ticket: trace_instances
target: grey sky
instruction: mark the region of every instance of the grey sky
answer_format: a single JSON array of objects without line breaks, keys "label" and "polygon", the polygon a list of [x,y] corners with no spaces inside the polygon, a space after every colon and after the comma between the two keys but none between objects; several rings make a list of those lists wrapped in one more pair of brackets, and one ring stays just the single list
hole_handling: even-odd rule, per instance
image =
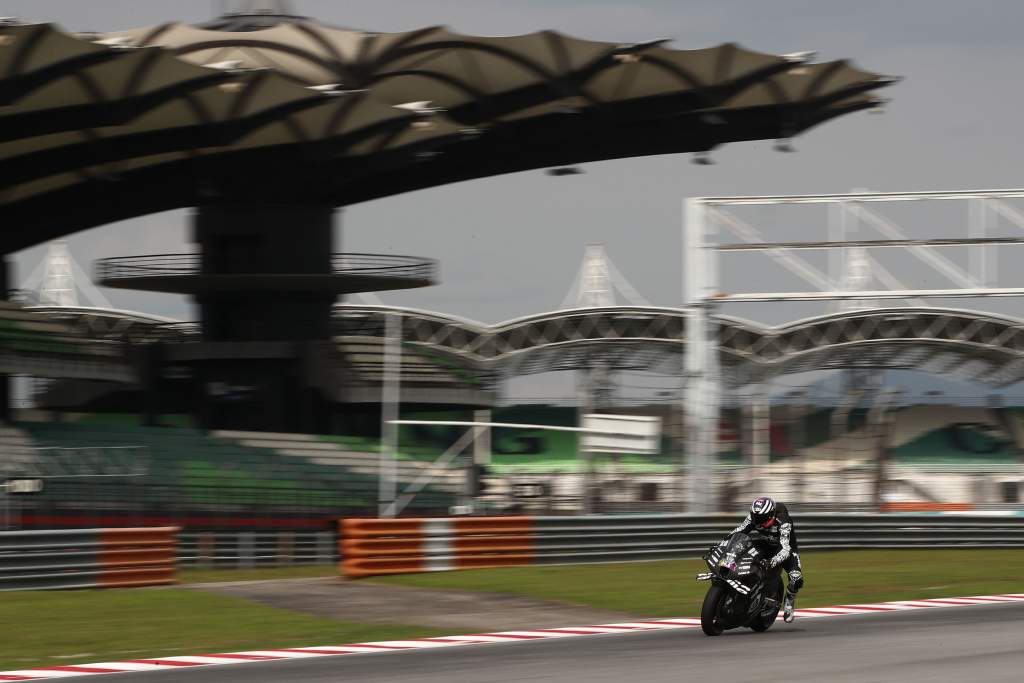
[{"label": "grey sky", "polygon": [[[377,30],[400,30],[441,23],[466,33],[504,35],[551,28],[582,37],[627,42],[673,37],[676,47],[695,48],[732,40],[752,49],[777,52],[817,50],[819,60],[849,57],[860,67],[906,78],[881,94],[894,99],[883,116],[856,114],[824,125],[795,140],[797,154],[774,153],[769,142],[730,145],[715,152],[715,166],[695,166],[684,156],[667,156],[589,164],[584,175],[554,178],[535,171],[426,190],[349,207],[342,216],[341,250],[416,254],[441,260],[442,285],[428,289],[383,295],[385,301],[459,314],[490,322],[556,308],[568,290],[587,242],[604,242],[613,260],[638,291],[655,304],[680,304],[680,203],[684,196],[783,193],[841,192],[856,188],[912,190],[1021,186],[1019,129],[1024,93],[1016,86],[1024,56],[1018,28],[1024,23],[1024,3],[990,0],[845,1],[613,0],[296,0],[299,11],[328,23]],[[0,0],[0,14],[55,21],[70,30],[112,30],[176,19],[192,22],[210,18],[216,3],[206,0],[113,2],[100,0]],[[100,228],[72,237],[70,248],[84,266],[99,256],[188,251],[186,212],[178,211]],[[116,305],[183,317],[191,315],[182,299],[113,291],[107,294]],[[40,259],[40,247],[18,255],[22,276]],[[1021,314],[1019,300],[999,309]]]}]

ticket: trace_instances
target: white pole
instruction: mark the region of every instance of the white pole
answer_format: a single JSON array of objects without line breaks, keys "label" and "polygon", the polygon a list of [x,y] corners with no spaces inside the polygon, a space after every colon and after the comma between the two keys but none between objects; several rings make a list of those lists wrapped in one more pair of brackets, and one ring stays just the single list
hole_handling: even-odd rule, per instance
[{"label": "white pole", "polygon": [[686,296],[690,316],[687,322],[686,369],[687,381],[684,408],[687,412],[686,446],[689,475],[689,499],[691,512],[706,513],[712,510],[715,495],[711,478],[711,466],[717,450],[719,407],[718,389],[716,322],[712,316],[715,287],[715,251],[706,247],[706,207],[699,199],[686,199],[684,205],[684,225],[683,264],[687,287]]},{"label": "white pole", "polygon": [[0,483],[0,492],[2,492],[4,501],[4,524],[3,528],[6,530],[10,530],[11,526],[10,501],[9,484],[5,482],[6,483]]},{"label": "white pole", "polygon": [[[580,509],[583,514],[590,514],[594,511],[593,498],[596,493],[594,489],[595,479],[593,468],[593,453],[584,448],[585,440],[581,437],[577,442],[577,460],[581,467],[580,471],[582,496]],[[592,413],[594,408],[594,382],[593,369],[589,366],[584,369],[577,370],[578,393],[577,428],[582,430],[585,415]]]},{"label": "white pole", "polygon": [[[491,428],[487,425],[480,425],[473,428],[473,453],[471,458],[467,458],[466,478],[467,504],[471,506],[473,513],[476,513],[476,499],[480,493],[477,489],[477,483],[476,478],[478,465],[489,465],[491,461]],[[490,409],[474,410],[473,421],[487,423],[491,421],[492,414]]]},{"label": "white pole", "polygon": [[[972,274],[982,287],[995,286],[996,282],[994,275],[996,259],[990,259],[990,248],[982,245],[970,248],[971,268]],[[982,239],[988,236],[988,201],[983,197],[971,200],[970,207],[971,213],[969,225],[969,237]]]},{"label": "white pole", "polygon": [[[491,463],[491,429],[489,425],[479,425],[474,428],[475,433],[474,442],[474,462],[478,464],[487,465]],[[474,411],[474,422],[488,423],[491,421],[492,414],[490,409],[483,409]]]},{"label": "white pole", "polygon": [[[976,198],[968,201],[968,236],[971,238],[977,238],[981,236],[981,216],[980,218],[981,199]],[[983,253],[980,247],[975,246],[968,249],[968,269],[970,274],[977,282],[979,286],[984,286],[987,284],[982,277],[982,267],[981,258]]]},{"label": "white pole", "polygon": [[[447,468],[465,449],[473,439],[474,429],[469,429],[433,463],[433,467],[424,470],[408,485],[401,495],[396,495],[395,499],[380,516],[385,517],[393,517],[400,514],[417,493],[421,491],[432,481],[436,478],[436,468]],[[463,481],[464,485],[469,480],[464,477]]]},{"label": "white pole", "polygon": [[[844,250],[831,248],[828,252],[828,274],[832,291],[842,291],[843,276],[844,272],[843,263]],[[838,242],[843,240],[843,224],[845,209],[843,203],[827,204],[828,232],[830,242]]]},{"label": "white pole", "polygon": [[749,412],[750,446],[750,456],[749,460],[752,471],[753,492],[751,491],[751,498],[762,495],[759,491],[768,489],[767,484],[764,478],[770,457],[770,395],[768,387],[756,386],[750,398]]},{"label": "white pole", "polygon": [[[638,434],[634,431],[611,429],[594,429],[583,427],[570,427],[553,425],[493,422],[485,423],[466,421],[428,420],[396,420],[395,423],[399,425],[426,425],[449,426],[476,427],[481,425],[491,428],[507,428],[571,432],[575,432],[595,435],[632,437],[642,441],[646,440],[649,436]],[[661,419],[656,417],[625,415],[605,416],[614,417],[617,422],[630,422],[647,423]],[[637,451],[631,450],[626,452],[633,453]]]},{"label": "white pole", "polygon": [[398,423],[400,403],[402,318],[399,312],[386,313],[385,326],[384,371],[381,401],[381,438],[379,468],[379,517],[394,516],[397,493]]}]

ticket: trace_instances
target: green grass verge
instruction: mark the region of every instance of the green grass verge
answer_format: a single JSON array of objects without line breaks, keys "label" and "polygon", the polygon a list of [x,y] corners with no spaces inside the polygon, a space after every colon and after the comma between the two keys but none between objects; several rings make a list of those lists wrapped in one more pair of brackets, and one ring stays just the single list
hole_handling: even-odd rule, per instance
[{"label": "green grass verge", "polygon": [[[806,607],[865,602],[1019,592],[1024,592],[1024,550],[868,550],[859,551],[800,553],[807,581],[798,605]],[[508,568],[446,572],[381,578],[373,580],[397,585],[505,593],[547,600],[556,600],[648,616],[696,616],[708,584],[694,580],[694,575],[706,567],[699,559],[634,563]]]},{"label": "green grass verge", "polygon": [[3,622],[7,625],[0,640],[0,671],[42,666],[54,666],[186,654],[226,652],[255,649],[309,646],[445,635],[435,630],[404,625],[372,625],[337,621],[259,605],[245,600],[184,589],[156,589],[56,592],[6,592],[0,601]]},{"label": "green grass verge", "polygon": [[[0,670],[188,654],[451,635],[451,628],[443,631],[410,625],[373,625],[345,622],[259,605],[246,600],[180,588],[126,590],[5,593],[0,601],[3,623],[18,625],[4,630],[0,643]],[[1024,551],[1018,550],[881,550],[802,554],[808,583],[798,604],[805,607],[861,602],[1019,592],[1024,591]],[[697,614],[707,585],[692,578],[703,566],[698,560],[639,563],[510,568],[436,573],[374,579],[388,584],[503,593],[579,604],[646,616],[685,616]],[[245,570],[184,570],[179,578],[186,583],[334,576],[333,565]]]}]

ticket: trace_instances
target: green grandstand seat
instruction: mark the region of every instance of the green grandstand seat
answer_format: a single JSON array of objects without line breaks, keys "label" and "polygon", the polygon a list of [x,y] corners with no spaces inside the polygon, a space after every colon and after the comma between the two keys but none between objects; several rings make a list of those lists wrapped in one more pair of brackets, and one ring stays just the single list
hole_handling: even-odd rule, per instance
[{"label": "green grandstand seat", "polygon": [[[93,447],[134,445],[147,447],[150,472],[143,485],[147,499],[163,502],[179,502],[192,506],[255,505],[285,508],[330,508],[340,514],[354,509],[363,512],[376,506],[377,477],[348,470],[344,466],[316,464],[300,457],[280,455],[275,450],[246,446],[230,440],[209,437],[197,430],[185,428],[154,428],[122,424],[77,423],[22,423],[22,427],[31,434],[37,444],[68,447]],[[78,487],[75,499],[92,502],[117,499],[119,490],[125,495],[124,485],[112,483],[106,487]],[[452,495],[442,492],[434,496],[429,493],[412,506],[420,509],[426,504],[441,507],[451,504]],[[71,496],[69,487],[50,490],[51,496]]]}]

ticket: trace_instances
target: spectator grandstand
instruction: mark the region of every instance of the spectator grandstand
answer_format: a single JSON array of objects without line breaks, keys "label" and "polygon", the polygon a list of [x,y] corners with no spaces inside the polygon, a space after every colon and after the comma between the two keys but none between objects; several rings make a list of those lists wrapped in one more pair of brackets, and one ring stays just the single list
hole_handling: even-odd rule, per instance
[{"label": "spectator grandstand", "polygon": [[[182,523],[192,527],[289,524],[322,528],[339,515],[375,514],[378,499],[380,446],[377,436],[295,434],[222,430],[205,432],[189,426],[187,416],[166,415],[160,427],[142,426],[139,415],[65,414],[60,422],[24,410],[25,419],[0,430],[4,476],[60,475],[71,453],[76,457],[75,474],[104,473],[103,478],[53,478],[40,495],[20,501],[23,525],[85,525],[138,518]],[[1019,461],[1022,408],[982,408],[945,405],[916,405],[893,411],[887,438],[887,500],[981,505],[1019,502]],[[849,430],[830,438],[832,409],[811,411],[798,422],[781,413],[774,415],[772,444],[794,444],[792,450],[774,448],[761,477],[762,485],[796,500],[836,504],[868,502],[874,494],[881,439],[860,411],[850,411]],[[574,433],[494,429],[490,456],[491,492],[507,497],[512,483],[546,481],[551,494],[568,501],[579,497],[582,466]],[[444,512],[460,500],[467,478],[464,459],[450,466],[436,466],[433,461],[457,440],[459,428],[404,425],[401,432],[397,470],[400,490],[420,479],[430,483],[411,499],[408,513]],[[607,505],[632,503],[634,509],[660,509],[669,502],[682,458],[668,438],[660,455],[602,456],[595,462]],[[736,414],[723,416],[719,461],[730,495],[743,497],[745,476],[736,437]],[[576,409],[531,404],[495,410],[494,421],[560,425],[574,424]],[[416,419],[452,419],[451,410],[406,415]],[[113,453],[118,455],[114,471],[102,471]]]},{"label": "spectator grandstand", "polygon": [[[67,325],[26,310],[19,304],[8,301],[0,301],[0,373],[34,374],[44,377],[69,377],[80,379],[131,380],[133,372],[124,361],[122,346],[108,341],[89,338],[76,333]],[[0,412],[9,410],[8,400],[0,401]]]},{"label": "spectator grandstand", "polygon": [[1018,459],[1021,408],[987,408],[923,405],[910,407],[897,413],[890,439],[890,458],[903,463],[932,463],[947,462],[951,464],[1012,463]]},{"label": "spectator grandstand", "polygon": [[[87,420],[76,422],[20,422],[0,433],[4,446],[16,446],[21,456],[18,464],[8,461],[9,475],[50,477],[43,492],[22,503],[23,524],[84,526],[139,518],[196,527],[228,525],[272,526],[283,520],[306,526],[327,525],[340,514],[371,514],[377,505],[378,482],[374,465],[378,454],[367,451],[364,443],[356,439],[258,433],[208,433],[189,428],[99,424]],[[410,505],[410,510],[425,513],[447,511],[462,483],[448,476],[428,486]],[[73,451],[78,468],[73,476],[56,474],[63,456]],[[412,464],[398,468],[400,484],[407,484],[419,475],[421,465]],[[118,460],[116,471],[108,471],[110,455],[121,448],[129,452],[135,463]]]}]

